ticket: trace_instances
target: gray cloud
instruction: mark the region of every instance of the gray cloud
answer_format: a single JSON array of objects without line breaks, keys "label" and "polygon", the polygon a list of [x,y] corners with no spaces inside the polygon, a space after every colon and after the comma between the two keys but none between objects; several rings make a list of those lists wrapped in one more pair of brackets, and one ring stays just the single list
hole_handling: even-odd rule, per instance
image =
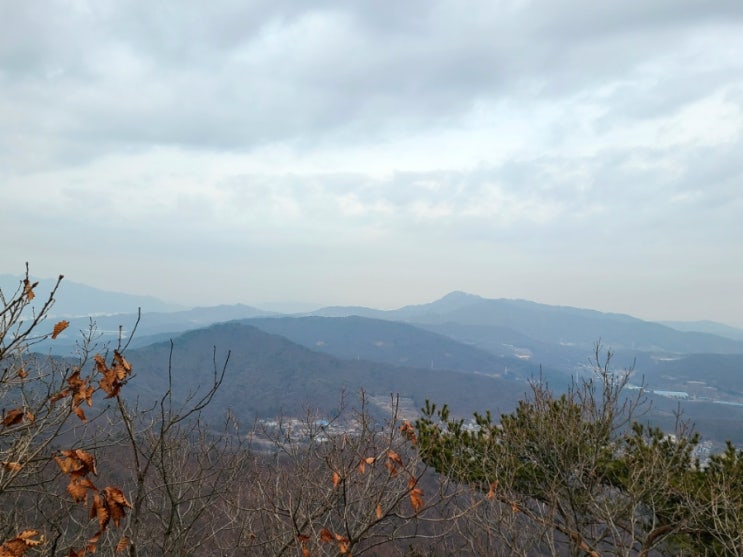
[{"label": "gray cloud", "polygon": [[[0,184],[7,213],[0,221],[3,236],[25,232],[6,254],[9,262],[39,257],[54,275],[69,261],[102,281],[121,280],[117,287],[147,289],[152,283],[132,276],[111,278],[112,251],[125,256],[147,276],[172,273],[181,299],[206,291],[197,269],[230,285],[231,292],[255,292],[275,301],[277,283],[290,290],[285,296],[321,298],[324,285],[348,301],[368,289],[364,276],[387,277],[400,291],[433,296],[452,288],[481,289],[480,293],[556,299],[561,291],[575,300],[600,278],[597,268],[609,275],[584,306],[617,288],[616,300],[641,299],[643,279],[649,292],[690,292],[701,285],[721,296],[743,275],[740,183],[743,169],[743,5],[738,1],[664,0],[651,2],[519,1],[461,3],[449,0],[397,2],[275,1],[92,2],[8,3],[0,20]],[[732,305],[717,318],[730,320],[743,309]],[[288,266],[296,268],[294,283],[281,274]],[[486,291],[496,278],[503,291]],[[667,300],[655,312],[679,306]],[[239,282],[251,267],[251,280]]]},{"label": "gray cloud", "polygon": [[[742,19],[743,12],[736,2],[703,6],[699,2],[619,3],[576,3],[571,7],[548,3],[481,3],[464,10],[457,2],[409,3],[403,7],[363,3],[328,3],[312,6],[287,2],[215,2],[205,9],[201,3],[79,3],[76,11],[64,2],[51,3],[46,14],[27,4],[14,5],[2,28],[2,84],[23,119],[15,125],[30,135],[58,137],[58,144],[46,146],[61,159],[89,150],[92,156],[108,149],[158,144],[243,149],[269,142],[324,137],[346,129],[357,139],[444,124],[468,112],[479,101],[493,102],[501,98],[548,98],[573,94],[598,83],[626,79],[639,65],[674,52],[698,29]],[[690,100],[676,93],[677,103]],[[623,113],[634,111],[635,101]]]}]

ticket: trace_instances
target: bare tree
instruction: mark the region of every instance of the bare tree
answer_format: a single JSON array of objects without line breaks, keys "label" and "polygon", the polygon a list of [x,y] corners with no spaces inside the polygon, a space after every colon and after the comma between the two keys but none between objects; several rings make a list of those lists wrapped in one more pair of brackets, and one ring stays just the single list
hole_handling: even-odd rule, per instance
[{"label": "bare tree", "polygon": [[438,483],[427,477],[428,470],[414,451],[415,433],[411,424],[397,418],[397,398],[393,402],[393,411],[383,424],[376,423],[369,414],[362,393],[360,409],[356,412],[342,411],[333,421],[319,421],[309,413],[302,423],[282,422],[258,433],[268,442],[262,449],[270,451],[270,462],[257,455],[255,475],[238,490],[239,511],[244,524],[237,554],[266,555],[294,555],[299,551],[305,555],[362,555],[372,551],[375,555],[407,553],[407,545],[437,538],[447,533],[450,524],[435,511],[451,497]]},{"label": "bare tree", "polygon": [[202,392],[194,392],[179,402],[173,399],[174,377],[171,355],[167,364],[168,384],[166,391],[154,406],[143,411],[136,406],[130,407],[121,396],[117,397],[117,411],[113,419],[120,422],[128,450],[116,452],[132,475],[126,483],[131,486],[132,508],[124,531],[129,541],[129,553],[132,557],[148,555],[186,555],[205,552],[212,553],[222,542],[235,519],[225,501],[228,494],[242,478],[249,458],[233,419],[227,417],[221,431],[208,427],[200,418],[201,411],[210,403],[223,381],[229,359],[229,353],[220,368],[217,364],[215,348],[211,384]]}]

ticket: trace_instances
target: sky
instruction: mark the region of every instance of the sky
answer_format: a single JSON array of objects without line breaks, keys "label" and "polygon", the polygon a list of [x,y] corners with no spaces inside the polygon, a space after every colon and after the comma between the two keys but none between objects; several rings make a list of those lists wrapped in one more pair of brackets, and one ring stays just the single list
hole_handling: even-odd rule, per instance
[{"label": "sky", "polygon": [[40,2],[1,0],[0,13],[0,273],[21,273],[27,260],[34,276],[57,276],[109,290],[152,295],[181,304],[300,302],[391,308],[432,301],[455,289],[491,298],[516,298],[630,314],[646,319],[709,319],[743,327],[743,4],[738,0],[412,0],[400,1],[177,0],[52,0]]}]

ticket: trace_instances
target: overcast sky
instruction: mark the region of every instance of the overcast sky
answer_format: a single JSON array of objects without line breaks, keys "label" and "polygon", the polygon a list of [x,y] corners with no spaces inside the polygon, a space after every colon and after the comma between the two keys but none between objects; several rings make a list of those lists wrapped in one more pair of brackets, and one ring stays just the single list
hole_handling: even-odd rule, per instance
[{"label": "overcast sky", "polygon": [[287,301],[391,307],[431,301],[452,290],[627,313],[649,319],[712,319],[743,327],[743,2],[739,0],[451,0],[359,1],[209,0],[98,0],[40,1],[0,0],[0,272],[20,273],[26,260],[38,277],[64,273],[71,280],[110,290],[152,295],[187,305]]}]

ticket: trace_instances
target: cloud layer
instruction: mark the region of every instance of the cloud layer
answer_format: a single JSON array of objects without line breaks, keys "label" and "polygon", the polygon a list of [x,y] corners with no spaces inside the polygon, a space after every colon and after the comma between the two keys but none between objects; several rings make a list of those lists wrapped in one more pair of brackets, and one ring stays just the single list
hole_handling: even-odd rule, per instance
[{"label": "cloud layer", "polygon": [[25,259],[41,274],[65,273],[82,282],[197,304],[288,299],[387,306],[428,300],[454,289],[633,313],[650,318],[711,318],[743,326],[743,304],[737,292],[743,278],[743,158],[743,3],[676,0],[649,2],[527,1],[296,2],[94,2],[11,3],[0,20],[0,180],[3,238],[12,238],[1,271],[16,272]]}]

